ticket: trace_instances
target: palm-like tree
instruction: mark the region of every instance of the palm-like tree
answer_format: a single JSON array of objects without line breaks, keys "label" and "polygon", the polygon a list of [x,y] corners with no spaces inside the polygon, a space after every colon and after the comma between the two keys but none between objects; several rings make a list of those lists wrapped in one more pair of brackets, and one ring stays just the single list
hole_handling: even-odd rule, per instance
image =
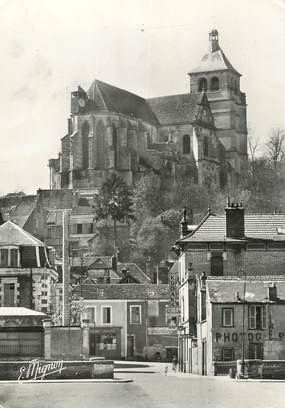
[{"label": "palm-like tree", "polygon": [[114,173],[112,173],[110,177],[99,187],[99,191],[95,198],[93,207],[95,211],[95,221],[110,219],[111,218],[113,222],[114,246],[115,252],[117,248],[117,222],[129,222],[135,219],[133,206],[132,193],[125,181]]}]

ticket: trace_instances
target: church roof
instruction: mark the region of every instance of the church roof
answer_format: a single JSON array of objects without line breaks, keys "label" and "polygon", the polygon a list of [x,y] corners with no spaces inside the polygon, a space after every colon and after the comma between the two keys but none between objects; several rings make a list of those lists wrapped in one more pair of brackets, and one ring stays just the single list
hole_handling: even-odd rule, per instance
[{"label": "church roof", "polygon": [[199,105],[204,94],[196,93],[188,93],[184,94],[165,96],[155,98],[147,99],[149,105],[161,124],[163,125],[186,122],[193,122],[196,118],[199,109]]},{"label": "church roof", "polygon": [[240,77],[241,75],[232,65],[224,53],[221,49],[218,49],[218,50],[207,54],[203,57],[199,65],[190,72],[190,74],[194,73],[216,71],[225,70],[229,70],[233,71],[239,75]]},{"label": "church roof", "polygon": [[93,100],[97,108],[114,112],[119,113],[137,118],[149,123],[157,124],[157,119],[149,106],[144,98],[122,89],[116,87],[96,79],[92,84],[87,93],[89,98],[89,99]]}]

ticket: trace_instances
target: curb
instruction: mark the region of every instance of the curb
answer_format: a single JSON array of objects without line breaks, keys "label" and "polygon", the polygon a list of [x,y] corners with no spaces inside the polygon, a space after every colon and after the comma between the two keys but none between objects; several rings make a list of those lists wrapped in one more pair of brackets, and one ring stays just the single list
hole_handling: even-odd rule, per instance
[{"label": "curb", "polygon": [[119,378],[109,379],[66,379],[58,380],[54,379],[48,380],[25,380],[21,381],[15,380],[2,380],[0,381],[0,385],[3,384],[35,384],[62,383],[128,383],[133,382],[133,380],[129,378],[121,378],[117,377]]}]

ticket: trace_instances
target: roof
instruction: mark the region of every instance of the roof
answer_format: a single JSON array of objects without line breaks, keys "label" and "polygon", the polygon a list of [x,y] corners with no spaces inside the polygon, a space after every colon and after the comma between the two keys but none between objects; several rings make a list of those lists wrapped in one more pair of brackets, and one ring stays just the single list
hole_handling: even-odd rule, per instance
[{"label": "roof", "polygon": [[86,299],[102,300],[107,299],[137,300],[142,299],[151,300],[166,299],[166,300],[170,299],[170,295],[169,286],[165,284],[156,285],[154,284],[141,285],[137,284],[82,284],[74,289],[75,293]]},{"label": "roof", "polygon": [[229,70],[233,71],[239,75],[240,76],[242,75],[234,68],[227,58],[224,53],[221,49],[218,49],[218,50],[208,54],[204,55],[199,65],[190,72],[190,74],[194,73],[225,70]]},{"label": "roof", "polygon": [[122,272],[123,268],[127,269],[128,273],[128,275],[134,278],[138,283],[143,284],[149,284],[151,283],[151,279],[134,263],[118,263],[117,272],[121,275],[122,279],[124,276]]},{"label": "roof", "polygon": [[[285,241],[285,234],[278,233],[277,228],[285,228],[285,214],[272,214],[269,213],[265,214],[244,214],[245,226],[245,237],[249,239],[256,239],[280,241]],[[180,240],[180,242],[208,242],[223,241],[227,240],[225,235],[226,231],[226,215],[219,215],[209,214],[199,225],[195,231],[188,236]]]},{"label": "roof", "polygon": [[23,307],[0,307],[0,317],[5,316],[46,316],[44,313],[40,312],[30,309]]},{"label": "roof", "polygon": [[[273,285],[274,282],[277,287],[277,297],[281,300],[285,301],[285,276],[268,276],[264,277],[247,277],[246,280],[233,277],[214,279],[212,277],[207,279],[206,284],[208,291],[210,302],[215,303],[240,303],[243,299],[244,283],[246,288],[245,297],[246,302],[261,302],[263,303],[268,302],[268,290],[267,288]],[[237,292],[240,299],[238,302],[237,298]]]},{"label": "roof", "polygon": [[30,234],[12,221],[9,220],[0,226],[0,245],[11,244],[17,245],[40,246],[45,246],[45,244]]},{"label": "roof", "polygon": [[13,221],[17,223],[20,227],[24,227],[28,219],[35,207],[38,200],[38,196],[34,195],[30,195],[26,196],[22,196],[21,200],[12,213],[11,217]]},{"label": "roof", "polygon": [[87,93],[89,98],[94,101],[97,108],[123,114],[129,116],[141,119],[146,122],[156,124],[157,120],[154,114],[144,98],[138,96],[125,90],[116,87],[101,81],[95,79]]},{"label": "roof", "polygon": [[198,93],[186,93],[188,94],[173,95],[147,99],[149,105],[158,119],[160,124],[164,125],[185,122],[192,122],[195,120],[198,113],[199,104],[204,94]]}]

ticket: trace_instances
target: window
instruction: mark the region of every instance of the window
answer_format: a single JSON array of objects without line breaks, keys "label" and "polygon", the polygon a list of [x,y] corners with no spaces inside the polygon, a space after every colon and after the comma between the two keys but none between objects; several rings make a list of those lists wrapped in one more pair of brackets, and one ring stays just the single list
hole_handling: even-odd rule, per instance
[{"label": "window", "polygon": [[151,300],[149,301],[148,302],[148,316],[157,317],[159,316],[159,302],[156,300]]},{"label": "window", "polygon": [[141,306],[130,306],[130,324],[141,324]]},{"label": "window", "polygon": [[223,361],[234,361],[235,359],[234,353],[234,349],[232,348],[223,348],[222,351],[222,357]]},{"label": "window", "polygon": [[47,307],[41,307],[41,312],[43,313],[47,313]]},{"label": "window", "polygon": [[263,344],[261,343],[250,343],[249,346],[249,359],[263,359]]},{"label": "window", "polygon": [[233,327],[234,325],[234,310],[231,308],[223,308],[222,311],[222,326],[225,327]]},{"label": "window", "polygon": [[48,238],[51,238],[52,236],[52,229],[50,228],[47,229],[47,234]]},{"label": "window", "polygon": [[102,323],[105,324],[111,324],[111,307],[102,307]]},{"label": "window", "polygon": [[113,125],[112,136],[112,143],[114,151],[114,166],[115,170],[117,168],[118,160],[118,146],[117,131],[115,125]]},{"label": "window", "polygon": [[189,154],[190,152],[190,139],[189,135],[184,135],[183,138],[183,154]]},{"label": "window", "polygon": [[88,307],[86,311],[87,313],[87,318],[90,322],[91,323],[95,323],[96,319],[95,317],[96,315],[96,308],[94,307]]},{"label": "window", "polygon": [[18,265],[18,250],[16,249],[11,249],[10,252],[10,266],[13,267],[17,267]]},{"label": "window", "polygon": [[86,122],[85,121],[82,127],[82,168],[87,169],[89,166],[89,139],[90,128],[88,123]]},{"label": "window", "polygon": [[265,305],[257,306],[253,305],[249,305],[249,327],[250,329],[254,329],[261,330],[266,328],[266,309]]},{"label": "window", "polygon": [[43,296],[47,296],[47,291],[42,291],[41,294]]},{"label": "window", "polygon": [[207,79],[205,78],[200,78],[199,83],[198,90],[199,92],[206,91],[207,91]]},{"label": "window", "polygon": [[208,137],[206,136],[204,137],[203,146],[203,155],[206,157],[210,156],[209,155],[209,146]]},{"label": "window", "polygon": [[211,275],[214,276],[222,276],[223,274],[223,258],[222,253],[215,253],[211,254]]},{"label": "window", "polygon": [[41,303],[43,304],[47,304],[47,299],[41,299]]},{"label": "window", "polygon": [[5,266],[3,267],[8,266],[8,249],[0,249],[0,266]]},{"label": "window", "polygon": [[213,77],[211,81],[211,91],[215,91],[219,90],[219,79],[217,77]]},{"label": "window", "polygon": [[81,224],[77,224],[76,234],[77,233],[78,234],[82,234],[83,229],[83,225]]}]

